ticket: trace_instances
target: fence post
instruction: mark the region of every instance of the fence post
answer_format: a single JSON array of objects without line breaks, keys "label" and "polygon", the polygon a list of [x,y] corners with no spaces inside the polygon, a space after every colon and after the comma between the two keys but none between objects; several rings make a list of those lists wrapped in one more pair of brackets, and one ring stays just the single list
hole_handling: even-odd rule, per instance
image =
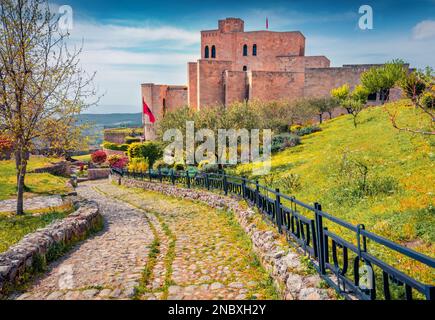
[{"label": "fence post", "polygon": [[164,182],[163,181],[162,172],[161,174],[161,169],[159,166],[158,171],[160,183]]},{"label": "fence post", "polygon": [[278,231],[281,235],[282,231],[282,220],[281,209],[280,190],[278,187],[276,190],[275,212],[275,216],[276,222],[278,226]]},{"label": "fence post", "polygon": [[319,203],[315,203],[314,205],[315,209],[315,215],[316,229],[318,245],[318,252],[319,266],[320,272],[322,275],[326,274],[325,261],[325,253],[324,248],[325,250],[324,241],[324,237],[323,218],[321,214],[322,207]]},{"label": "fence post", "polygon": [[150,167],[149,169],[149,179],[151,183],[152,181],[152,172]]},{"label": "fence post", "polygon": [[260,209],[260,198],[259,200],[260,196],[259,198],[260,193],[259,182],[260,181],[256,180],[256,194],[255,192],[256,197],[255,202],[258,208],[259,207]]},{"label": "fence post", "polygon": [[246,177],[244,176],[242,176],[242,195],[243,199],[246,199],[246,189],[245,191],[246,183]]},{"label": "fence post", "polygon": [[190,189],[191,187],[191,183],[188,169],[186,172],[186,178],[187,188]]},{"label": "fence post", "polygon": [[172,168],[171,173],[171,180],[173,185],[175,185],[175,180],[174,171]]},{"label": "fence post", "polygon": [[227,197],[228,194],[228,191],[227,178],[226,174],[223,174],[223,189],[224,193]]},{"label": "fence post", "polygon": [[205,176],[205,181],[207,190],[210,190],[209,177],[208,173],[206,173]]}]

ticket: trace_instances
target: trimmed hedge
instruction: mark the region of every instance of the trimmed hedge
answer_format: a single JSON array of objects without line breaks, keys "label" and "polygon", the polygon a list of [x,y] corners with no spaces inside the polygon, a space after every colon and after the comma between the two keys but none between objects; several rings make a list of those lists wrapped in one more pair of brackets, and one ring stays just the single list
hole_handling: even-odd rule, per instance
[{"label": "trimmed hedge", "polygon": [[110,142],[105,141],[102,146],[103,146],[104,149],[116,151],[122,151],[127,152],[128,150],[129,145],[127,144],[118,144]]}]

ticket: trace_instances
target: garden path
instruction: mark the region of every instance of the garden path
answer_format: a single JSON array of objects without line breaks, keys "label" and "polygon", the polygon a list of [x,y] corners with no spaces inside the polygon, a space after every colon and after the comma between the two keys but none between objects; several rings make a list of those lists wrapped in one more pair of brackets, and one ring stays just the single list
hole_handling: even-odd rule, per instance
[{"label": "garden path", "polygon": [[166,299],[172,300],[185,299],[269,299],[278,298],[269,276],[261,266],[251,247],[249,239],[230,212],[213,209],[205,205],[187,200],[173,198],[152,192],[115,186],[106,181],[81,183],[77,190],[79,195],[98,202],[105,220],[105,228],[102,232],[78,245],[64,257],[50,266],[49,272],[38,279],[27,291],[16,299],[52,299],[56,300],[103,299],[141,299],[145,300]]}]

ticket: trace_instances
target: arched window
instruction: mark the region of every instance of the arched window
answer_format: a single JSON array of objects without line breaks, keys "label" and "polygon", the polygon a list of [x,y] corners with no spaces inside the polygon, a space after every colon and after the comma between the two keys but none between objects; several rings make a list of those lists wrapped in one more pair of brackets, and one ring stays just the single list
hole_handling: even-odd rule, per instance
[{"label": "arched window", "polygon": [[247,72],[245,71],[247,71],[247,66],[243,66],[243,71]]},{"label": "arched window", "polygon": [[255,43],[253,46],[253,56],[257,56],[257,46]]},{"label": "arched window", "polygon": [[213,44],[211,52],[211,58],[216,58],[216,48]]},{"label": "arched window", "polygon": [[243,56],[248,56],[248,46],[245,44],[243,47]]},{"label": "arched window", "polygon": [[207,60],[209,57],[209,48],[207,45],[205,48],[205,54],[204,56]]}]

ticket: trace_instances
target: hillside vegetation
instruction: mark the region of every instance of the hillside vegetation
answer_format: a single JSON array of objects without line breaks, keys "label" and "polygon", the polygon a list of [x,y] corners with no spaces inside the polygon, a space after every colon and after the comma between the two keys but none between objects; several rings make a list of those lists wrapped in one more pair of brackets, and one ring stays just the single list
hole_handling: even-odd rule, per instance
[{"label": "hillside vegetation", "polygon": [[[318,202],[322,204],[324,210],[335,216],[355,224],[363,223],[369,230],[431,256],[435,256],[433,245],[435,241],[435,213],[433,202],[435,174],[434,167],[434,139],[431,137],[400,132],[392,127],[385,109],[395,107],[400,109],[400,121],[415,125],[424,126],[422,114],[414,108],[407,106],[405,101],[383,107],[371,107],[361,113],[358,127],[354,128],[352,116],[342,116],[321,125],[322,131],[303,137],[302,144],[273,155],[271,174],[267,177],[250,177],[259,179],[261,183],[279,187],[282,191],[308,203]],[[237,166],[235,173],[250,176],[253,164]],[[298,182],[289,185],[283,182],[291,177]],[[433,279],[430,271],[426,276]]]}]

